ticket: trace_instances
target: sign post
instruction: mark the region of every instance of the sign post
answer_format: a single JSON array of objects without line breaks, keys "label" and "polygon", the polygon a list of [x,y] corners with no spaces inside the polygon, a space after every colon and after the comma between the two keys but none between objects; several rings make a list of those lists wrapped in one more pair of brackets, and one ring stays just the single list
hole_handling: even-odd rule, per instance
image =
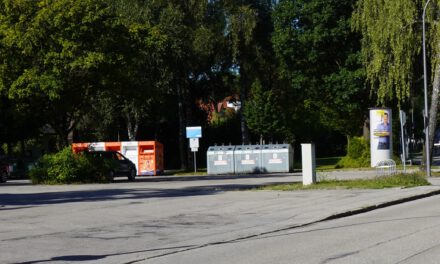
[{"label": "sign post", "polygon": [[203,137],[202,136],[202,132],[201,127],[186,127],[186,135],[189,140],[189,142],[191,150],[194,154],[194,171],[196,174],[197,170],[196,153],[198,151],[199,145],[199,138]]},{"label": "sign post", "polygon": [[399,112],[401,127],[401,135],[402,153],[402,158],[403,168],[403,172],[406,173],[406,160],[405,141],[405,132],[404,127],[406,123],[406,114],[404,111],[400,110]]}]

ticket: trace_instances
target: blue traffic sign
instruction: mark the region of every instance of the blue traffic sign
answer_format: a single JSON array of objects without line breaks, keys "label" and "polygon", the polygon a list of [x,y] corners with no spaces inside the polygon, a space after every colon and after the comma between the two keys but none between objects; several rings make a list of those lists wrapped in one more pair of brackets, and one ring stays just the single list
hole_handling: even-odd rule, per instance
[{"label": "blue traffic sign", "polygon": [[199,127],[186,127],[186,137],[189,138],[201,138],[202,136],[202,129],[199,125]]}]

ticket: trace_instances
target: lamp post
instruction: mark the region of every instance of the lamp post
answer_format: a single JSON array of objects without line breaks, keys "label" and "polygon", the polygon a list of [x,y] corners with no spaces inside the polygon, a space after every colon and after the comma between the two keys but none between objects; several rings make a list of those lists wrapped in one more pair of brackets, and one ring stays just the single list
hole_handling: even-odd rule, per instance
[{"label": "lamp post", "polygon": [[423,54],[423,59],[424,81],[424,103],[425,107],[424,114],[424,123],[425,137],[426,167],[426,171],[427,177],[431,177],[430,159],[429,136],[429,124],[428,105],[427,78],[426,55],[425,32],[425,21],[426,9],[430,1],[431,0],[427,0],[424,7],[422,17],[422,32]]}]

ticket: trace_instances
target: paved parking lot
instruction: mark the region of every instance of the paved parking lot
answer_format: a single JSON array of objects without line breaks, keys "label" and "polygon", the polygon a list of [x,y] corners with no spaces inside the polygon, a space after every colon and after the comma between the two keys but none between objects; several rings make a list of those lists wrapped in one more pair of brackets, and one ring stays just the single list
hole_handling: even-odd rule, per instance
[{"label": "paved parking lot", "polygon": [[438,186],[423,187],[408,189],[366,190],[339,190],[284,192],[264,191],[232,191],[243,188],[270,183],[300,181],[300,176],[296,174],[287,175],[267,175],[195,177],[141,178],[134,182],[129,182],[122,179],[113,184],[67,185],[61,186],[34,186],[25,181],[12,181],[0,186],[0,257],[2,263],[70,263],[80,261],[86,263],[148,263],[164,255],[207,246],[218,243],[231,243],[239,239],[315,222],[337,213],[345,212],[354,209],[439,190]]}]

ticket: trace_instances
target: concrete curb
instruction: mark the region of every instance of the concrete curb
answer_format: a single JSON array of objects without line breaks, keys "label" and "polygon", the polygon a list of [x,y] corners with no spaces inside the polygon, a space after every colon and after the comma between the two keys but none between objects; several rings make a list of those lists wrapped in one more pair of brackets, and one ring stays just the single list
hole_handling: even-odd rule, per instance
[{"label": "concrete curb", "polygon": [[[421,194],[415,195],[369,206],[362,208],[339,213],[317,220],[301,224],[289,226],[282,228],[278,229],[240,237],[232,239],[214,242],[207,243],[191,247],[176,251],[161,254],[145,258],[124,263],[125,264],[129,264],[140,263],[148,260],[189,251],[207,247],[211,246],[231,243],[240,241],[259,237],[272,234],[279,232],[284,231],[305,227],[315,224],[323,222],[366,213],[371,211],[396,205],[429,197],[437,195],[440,195],[440,189]],[[265,185],[263,184],[259,186],[268,186],[267,184]],[[242,189],[246,191],[246,188]]]},{"label": "concrete curb", "polygon": [[360,214],[368,212],[375,210],[392,206],[404,203],[421,199],[433,196],[438,195],[440,194],[440,190],[436,190],[423,194],[421,194],[408,197],[395,200],[378,204],[376,205],[368,206],[364,208],[358,209],[353,210],[342,213],[335,214],[331,216],[325,218],[315,222],[322,222],[341,218]]}]

